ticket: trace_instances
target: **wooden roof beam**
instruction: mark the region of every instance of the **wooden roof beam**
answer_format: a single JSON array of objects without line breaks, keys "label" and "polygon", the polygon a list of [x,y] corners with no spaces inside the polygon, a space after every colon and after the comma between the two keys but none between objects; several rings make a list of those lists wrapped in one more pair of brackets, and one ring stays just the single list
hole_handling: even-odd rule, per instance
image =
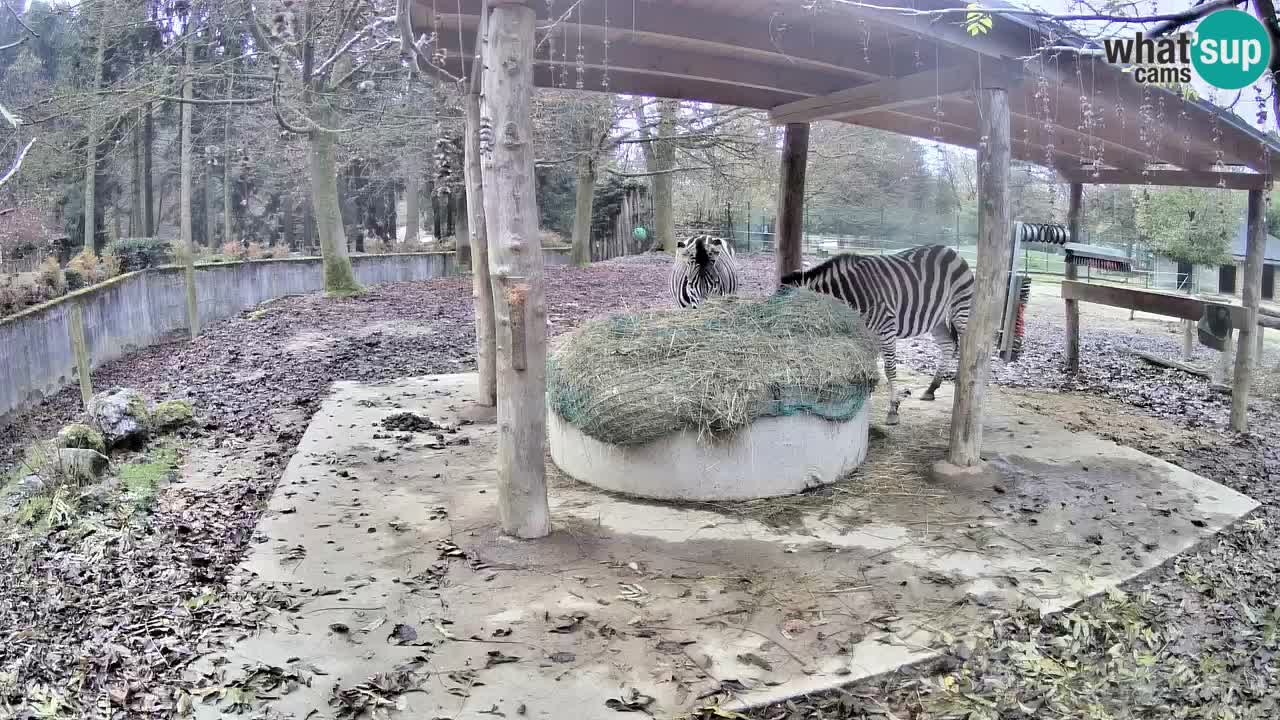
[{"label": "wooden roof beam", "polygon": [[983,68],[963,66],[921,72],[901,77],[888,79],[818,97],[793,102],[775,107],[770,112],[770,119],[776,125],[838,118],[849,121],[861,114],[896,109],[948,97],[970,93],[976,86],[981,72],[985,83],[992,82],[994,76],[1002,76],[1006,86],[1020,81],[1021,71],[1012,64],[985,63]]},{"label": "wooden roof beam", "polygon": [[[664,49],[683,48],[730,58],[749,58],[782,66],[836,73],[850,80],[876,80],[901,74],[912,69],[875,52],[865,58],[862,52],[851,52],[847,38],[823,32],[822,28],[793,25],[783,29],[766,18],[742,18],[663,0],[593,0],[581,3],[569,18],[554,27],[558,46],[566,34],[575,49],[580,28],[584,37],[603,38],[607,8],[610,43],[629,42],[660,52]],[[459,16],[473,26],[481,11],[482,0],[447,0],[439,4],[442,42],[448,47],[456,46]],[[427,0],[415,0],[414,25],[416,32],[432,32],[431,5]],[[542,37],[552,21],[539,6],[538,35]],[[557,4],[556,20],[562,12]]]},{"label": "wooden roof beam", "polygon": [[1060,174],[1066,182],[1089,184],[1134,185],[1145,185],[1185,187],[1216,188],[1221,181],[1228,190],[1269,190],[1273,179],[1268,175],[1234,172],[1193,171],[1170,169],[1149,169],[1145,177],[1141,170],[1105,169],[1094,171],[1083,169],[1071,171],[1059,169]]},{"label": "wooden roof beam", "polygon": [[[896,111],[882,111],[858,116],[853,123],[858,125],[905,135],[928,141],[937,141],[958,147],[975,148],[978,140],[978,134],[975,128],[946,121],[937,123],[938,131],[934,131],[934,121]],[[1045,148],[1020,139],[1020,134],[1011,133],[1012,156],[1016,160],[1045,165]],[[1086,160],[1056,147],[1053,156],[1054,167],[1079,168]]]}]

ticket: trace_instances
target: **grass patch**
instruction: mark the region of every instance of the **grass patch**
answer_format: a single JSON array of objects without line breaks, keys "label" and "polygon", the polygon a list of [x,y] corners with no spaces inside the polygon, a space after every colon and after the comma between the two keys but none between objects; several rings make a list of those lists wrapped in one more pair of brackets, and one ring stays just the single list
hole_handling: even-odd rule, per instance
[{"label": "grass patch", "polygon": [[119,468],[118,472],[121,484],[128,499],[137,509],[146,510],[153,506],[161,484],[174,475],[178,467],[178,451],[176,447],[163,445],[149,450],[140,461],[123,464]]},{"label": "grass patch", "polygon": [[50,495],[39,495],[28,498],[20,505],[14,515],[14,522],[46,532],[54,527],[71,522],[79,515],[76,495],[69,493],[64,487],[60,487]]}]

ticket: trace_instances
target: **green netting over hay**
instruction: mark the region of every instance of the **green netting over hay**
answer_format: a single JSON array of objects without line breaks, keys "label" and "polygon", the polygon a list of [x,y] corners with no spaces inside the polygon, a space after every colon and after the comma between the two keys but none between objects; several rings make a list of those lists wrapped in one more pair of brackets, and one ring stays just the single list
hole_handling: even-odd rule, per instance
[{"label": "green netting over hay", "polygon": [[698,308],[617,315],[589,322],[560,343],[548,359],[548,392],[550,407],[562,418],[597,440],[619,445],[641,445],[680,430],[696,430],[701,435],[727,433],[747,425],[756,418],[809,413],[834,420],[850,420],[862,407],[877,383],[877,346],[858,313],[847,305],[811,291],[790,289],[762,301],[735,297],[713,299]]}]

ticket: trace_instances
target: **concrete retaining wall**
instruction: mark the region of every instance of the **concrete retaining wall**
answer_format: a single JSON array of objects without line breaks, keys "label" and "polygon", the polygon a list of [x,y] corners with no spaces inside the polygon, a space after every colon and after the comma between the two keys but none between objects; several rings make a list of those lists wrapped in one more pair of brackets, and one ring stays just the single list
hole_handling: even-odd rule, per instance
[{"label": "concrete retaining wall", "polygon": [[[75,381],[76,362],[69,335],[69,309],[76,303],[82,308],[84,328],[91,367],[96,368],[130,352],[187,331],[185,287],[181,267],[163,267],[127,274],[0,320],[0,425],[5,425],[14,414]],[[283,259],[197,265],[196,278],[201,326],[233,316],[265,301],[323,290],[320,258]],[[353,256],[355,277],[365,286],[404,281],[420,281],[457,274],[452,253],[416,253],[412,254]],[[548,265],[568,265],[568,250],[546,249],[543,261]]]}]

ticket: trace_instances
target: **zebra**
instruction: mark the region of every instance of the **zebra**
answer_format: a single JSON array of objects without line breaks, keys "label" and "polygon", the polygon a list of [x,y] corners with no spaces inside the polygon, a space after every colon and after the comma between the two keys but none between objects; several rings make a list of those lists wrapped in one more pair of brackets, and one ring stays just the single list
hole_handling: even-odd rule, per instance
[{"label": "zebra", "polygon": [[683,308],[699,305],[704,298],[715,295],[731,295],[735,293],[739,284],[738,271],[732,248],[723,238],[702,234],[678,242],[670,280],[672,293],[678,305]]},{"label": "zebra", "polygon": [[839,254],[812,268],[786,274],[781,281],[782,286],[803,287],[833,296],[844,301],[862,314],[867,326],[879,338],[890,399],[887,425],[897,425],[900,399],[895,392],[897,339],[917,337],[929,331],[943,352],[931,382],[921,399],[932,402],[943,379],[945,369],[957,355],[959,339],[967,327],[975,279],[965,260],[954,249],[940,245],[926,245],[883,256]]}]

